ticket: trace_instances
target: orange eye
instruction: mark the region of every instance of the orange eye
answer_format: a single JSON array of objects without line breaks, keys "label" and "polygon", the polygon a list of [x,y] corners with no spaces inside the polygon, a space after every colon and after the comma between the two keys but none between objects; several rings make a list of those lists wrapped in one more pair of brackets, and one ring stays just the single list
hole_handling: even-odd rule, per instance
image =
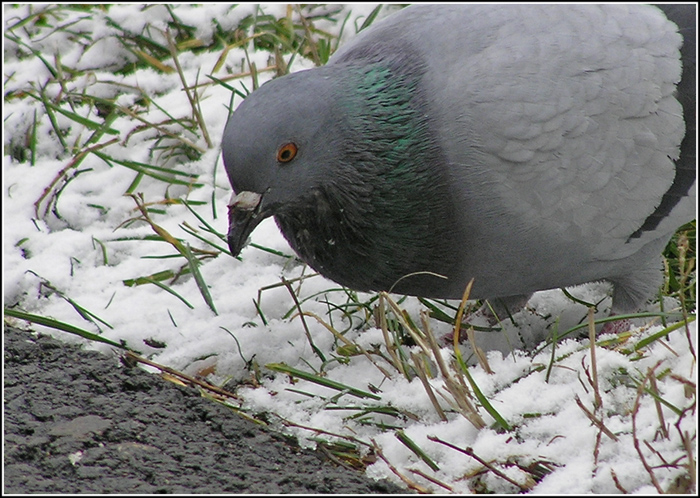
[{"label": "orange eye", "polygon": [[297,146],[293,143],[289,142],[280,147],[277,152],[277,161],[281,163],[285,163],[289,162],[294,159],[296,155],[298,150]]}]

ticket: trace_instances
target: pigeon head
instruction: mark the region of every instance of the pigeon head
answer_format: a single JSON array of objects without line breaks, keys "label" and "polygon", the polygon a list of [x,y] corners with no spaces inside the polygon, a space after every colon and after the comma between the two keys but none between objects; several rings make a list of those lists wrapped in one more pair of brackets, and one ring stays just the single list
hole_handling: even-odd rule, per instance
[{"label": "pigeon head", "polygon": [[[230,205],[228,242],[233,254],[238,254],[252,231],[262,220],[295,203],[302,194],[317,189],[325,168],[337,161],[337,153],[332,150],[332,130],[334,126],[328,95],[330,90],[328,82],[322,78],[312,77],[306,71],[268,82],[244,100],[232,116],[224,131],[223,156],[228,176],[234,191]],[[316,147],[321,142],[329,147]]]}]

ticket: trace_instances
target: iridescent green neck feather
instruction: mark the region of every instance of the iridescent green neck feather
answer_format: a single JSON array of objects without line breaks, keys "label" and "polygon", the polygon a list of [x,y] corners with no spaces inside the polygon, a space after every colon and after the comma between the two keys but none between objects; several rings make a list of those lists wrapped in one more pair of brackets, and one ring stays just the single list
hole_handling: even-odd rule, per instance
[{"label": "iridescent green neck feather", "polygon": [[[345,73],[338,81],[338,93],[335,108],[337,119],[337,140],[327,146],[337,149],[337,164],[328,169],[334,172],[322,185],[276,216],[278,224],[294,249],[311,266],[332,279],[358,290],[393,290],[399,293],[409,279],[398,281],[407,274],[418,272],[449,274],[454,258],[445,252],[445,237],[450,237],[454,216],[452,207],[447,196],[445,169],[438,166],[443,160],[438,141],[431,136],[426,97],[418,86],[421,72],[407,70],[405,65],[375,64],[338,67]],[[444,285],[444,281],[431,275],[409,277],[414,285],[420,279],[424,288]]]}]

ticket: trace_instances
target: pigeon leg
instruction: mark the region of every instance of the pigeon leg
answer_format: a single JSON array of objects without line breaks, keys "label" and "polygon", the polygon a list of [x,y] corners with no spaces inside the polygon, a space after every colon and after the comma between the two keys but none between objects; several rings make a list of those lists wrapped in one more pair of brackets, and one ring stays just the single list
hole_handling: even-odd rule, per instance
[{"label": "pigeon leg", "polygon": [[[629,271],[618,277],[611,277],[607,279],[613,284],[612,306],[610,315],[613,316],[637,312],[644,307],[645,303],[656,293],[662,284],[663,276],[661,259],[658,255],[660,249],[655,246],[651,257],[642,252],[640,257],[633,258]],[[598,334],[618,334],[630,329],[631,323],[628,318],[605,323]]]}]

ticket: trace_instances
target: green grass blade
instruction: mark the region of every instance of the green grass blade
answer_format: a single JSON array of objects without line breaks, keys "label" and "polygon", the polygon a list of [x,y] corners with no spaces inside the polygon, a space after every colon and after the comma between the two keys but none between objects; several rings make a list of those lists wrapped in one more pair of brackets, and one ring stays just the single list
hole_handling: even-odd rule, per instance
[{"label": "green grass blade", "polygon": [[271,363],[265,365],[268,369],[294,376],[325,387],[340,391],[345,391],[354,396],[362,398],[370,398],[376,400],[381,400],[381,397],[361,390],[356,388],[345,385],[320,376],[299,370],[282,363]]},{"label": "green grass blade", "polygon": [[[139,162],[127,160],[120,160],[112,158],[101,152],[93,151],[94,154],[111,166],[115,163],[156,179],[169,183],[191,186],[194,188],[200,188],[204,185],[200,183],[194,183],[194,180],[198,178],[198,175],[190,173],[151,165]],[[179,180],[165,175],[178,175],[188,177],[190,181],[184,180]],[[162,175],[158,173],[165,173]]]},{"label": "green grass blade", "polygon": [[478,400],[486,410],[495,420],[498,425],[506,431],[511,432],[512,428],[504,418],[497,411],[481,391],[469,372],[467,365],[463,361],[461,354],[458,348],[455,348],[455,357],[462,371],[470,384]]},{"label": "green grass blade", "polygon": [[[163,270],[165,271],[158,272],[148,276],[134,278],[132,279],[126,279],[122,281],[125,286],[129,287],[146,284],[153,283],[156,281],[160,281],[168,279],[174,279],[177,275],[171,270]],[[180,275],[187,273],[189,273],[189,269],[185,269]]]},{"label": "green grass blade", "polygon": [[[98,130],[103,133],[107,133],[113,135],[118,135],[121,133],[117,130],[109,127],[105,128],[103,123],[97,123],[74,112],[66,110],[58,106],[47,100],[43,100],[44,105],[54,111],[64,115],[69,119],[84,126],[89,129],[97,131]],[[27,94],[38,100],[42,100],[40,97],[32,94]]]},{"label": "green grass blade", "polygon": [[[638,351],[643,348],[656,341],[664,337],[671,332],[678,329],[686,326],[686,321],[680,321],[665,328],[660,331],[653,334],[641,340],[634,345],[633,350]],[[688,324],[693,322],[696,320],[696,316],[692,315],[688,317]]]},{"label": "green grass blade", "polygon": [[396,430],[395,435],[399,441],[403,444],[417,456],[427,464],[432,470],[436,472],[440,470],[440,467],[412,440],[405,434],[403,430]]},{"label": "green grass blade", "polygon": [[58,330],[74,334],[90,340],[104,343],[125,350],[131,350],[130,348],[80,328],[51,318],[32,314],[7,308],[4,308],[4,315],[24,320]]},{"label": "green grass blade", "polygon": [[206,303],[213,312],[218,316],[218,313],[207,285],[199,270],[199,261],[192,253],[188,245],[186,244],[181,244],[182,248],[182,254],[187,260],[191,271],[197,285]]},{"label": "green grass blade", "polygon": [[181,300],[183,303],[191,309],[194,309],[194,306],[190,304],[187,300],[176,292],[170,287],[162,283],[157,280],[146,277],[142,277],[144,281],[155,285],[169,293]]},{"label": "green grass blade", "polygon": [[367,28],[373,23],[383,6],[384,5],[380,4],[378,6],[374,8],[364,21],[358,30],[358,32],[359,32]]}]

